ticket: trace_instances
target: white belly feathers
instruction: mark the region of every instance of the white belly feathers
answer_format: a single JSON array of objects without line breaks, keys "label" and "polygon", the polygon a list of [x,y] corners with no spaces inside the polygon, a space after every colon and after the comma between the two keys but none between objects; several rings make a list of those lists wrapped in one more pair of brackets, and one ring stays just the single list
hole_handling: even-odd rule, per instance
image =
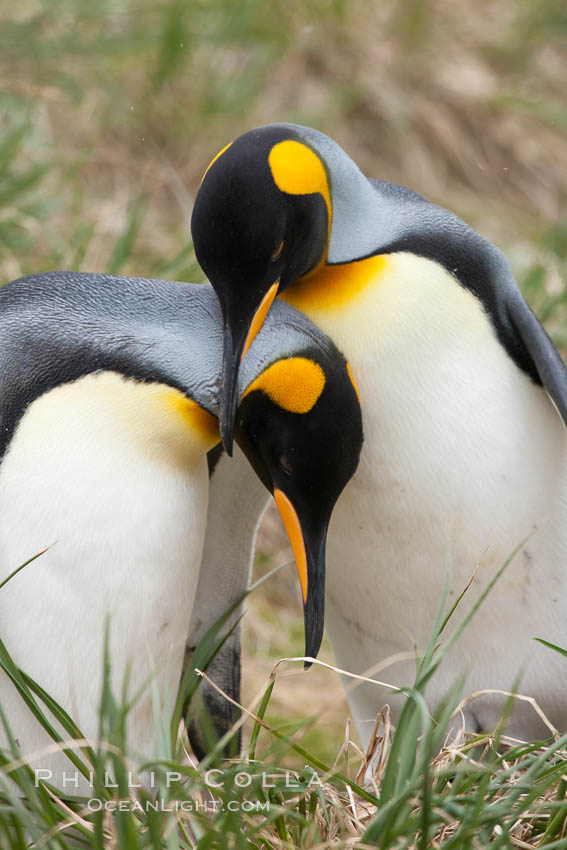
[{"label": "white belly feathers", "polygon": [[[0,468],[0,581],[31,556],[47,548],[47,552],[20,571],[0,592],[1,637],[16,662],[70,712],[86,736],[97,735],[105,623],[109,621],[113,685],[118,696],[128,670],[130,696],[151,680],[157,664],[160,694],[171,710],[178,685],[186,636],[197,583],[207,511],[208,474],[201,436],[190,427],[175,405],[174,391],[161,385],[136,383],[109,372],[92,375],[54,389],[32,403],[24,414]],[[27,710],[6,676],[0,672],[0,700],[25,754],[39,749],[49,741]],[[145,689],[130,717],[129,738],[132,749],[152,753],[151,686]]]},{"label": "white belly feathers", "polygon": [[[519,689],[540,699],[556,724],[567,726],[567,715],[561,683],[564,677],[563,659],[531,640],[536,636],[567,646],[567,444],[565,427],[544,392],[518,369],[499,342],[479,301],[437,264],[408,254],[388,256],[383,275],[350,301],[332,308],[307,310],[309,317],[334,339],[349,361],[361,394],[365,439],[359,469],[341,497],[333,515],[328,541],[326,626],[340,666],[360,673],[392,654],[426,646],[439,604],[447,568],[451,570],[452,600],[465,588],[477,564],[479,570],[452,623],[459,621],[500,566],[522,540],[529,538],[435,677],[428,690],[433,705],[462,673],[468,672],[467,693],[478,688],[511,688],[519,673],[525,673]],[[377,709],[391,699],[386,692],[366,685],[353,691],[351,703],[363,741],[369,736]],[[517,708],[510,730],[532,738],[547,734],[531,709]],[[497,721],[499,709],[488,700],[471,706],[471,725],[486,728]],[[381,672],[379,679],[411,686],[415,664],[408,662]]]}]

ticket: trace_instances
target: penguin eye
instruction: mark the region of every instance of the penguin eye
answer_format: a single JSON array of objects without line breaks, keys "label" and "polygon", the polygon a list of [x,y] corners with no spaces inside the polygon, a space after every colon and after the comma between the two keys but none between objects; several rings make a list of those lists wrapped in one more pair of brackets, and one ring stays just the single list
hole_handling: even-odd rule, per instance
[{"label": "penguin eye", "polygon": [[284,241],[282,240],[277,247],[272,255],[271,260],[273,262],[275,262],[281,255],[283,251],[284,245]]},{"label": "penguin eye", "polygon": [[291,465],[286,455],[285,454],[280,457],[279,462],[280,469],[287,475],[291,475],[293,470]]}]

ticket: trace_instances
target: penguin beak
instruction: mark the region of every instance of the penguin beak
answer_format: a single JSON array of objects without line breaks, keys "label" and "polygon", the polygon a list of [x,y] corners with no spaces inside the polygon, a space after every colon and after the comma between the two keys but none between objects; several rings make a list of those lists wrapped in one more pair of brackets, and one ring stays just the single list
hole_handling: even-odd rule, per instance
[{"label": "penguin beak", "polygon": [[237,389],[238,370],[241,362],[261,328],[278,291],[279,283],[279,278],[270,287],[263,297],[246,329],[246,335],[242,334],[236,345],[232,333],[234,322],[225,319],[224,334],[223,367],[222,377],[223,395],[220,419],[220,432],[223,445],[229,456],[232,456],[233,448],[234,431],[238,400]]},{"label": "penguin beak", "polygon": [[223,390],[220,414],[220,433],[223,445],[229,456],[233,455],[233,441],[238,398],[237,389],[238,372],[244,341],[234,350],[232,332],[229,325],[225,323],[224,332],[224,342],[222,376],[222,386]]},{"label": "penguin beak", "polygon": [[[304,531],[294,506],[286,495],[280,489],[274,489],[274,498],[292,547],[300,582],[304,606],[305,656],[316,658],[322,642],[324,624],[325,558],[327,524],[320,530],[314,533],[308,533]],[[306,661],[303,666],[307,669],[312,665]]]}]

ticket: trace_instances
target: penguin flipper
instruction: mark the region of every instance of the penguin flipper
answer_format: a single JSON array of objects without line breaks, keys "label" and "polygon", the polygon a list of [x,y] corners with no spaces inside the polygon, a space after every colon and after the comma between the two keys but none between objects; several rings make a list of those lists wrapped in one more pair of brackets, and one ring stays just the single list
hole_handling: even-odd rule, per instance
[{"label": "penguin flipper", "polygon": [[541,380],[544,387],[566,425],[567,425],[567,368],[559,353],[539,320],[525,301],[518,290],[513,289],[508,294],[506,306],[510,320],[527,351]]},{"label": "penguin flipper", "polygon": [[[233,458],[229,458],[220,443],[208,455],[210,479],[207,524],[199,580],[187,639],[184,670],[192,664],[192,651],[210,627],[244,594],[249,585],[258,524],[271,497],[240,449],[236,444]],[[201,759],[210,751],[238,718],[238,709],[204,679],[191,703],[185,721],[191,745],[196,756]],[[207,671],[212,681],[235,702],[240,703],[241,659],[241,627],[239,623],[216,655]],[[241,616],[243,609],[242,605],[235,610],[218,635],[219,641]],[[240,733],[237,733],[225,750],[226,758],[235,755],[240,749]]]},{"label": "penguin flipper", "polygon": [[[186,711],[184,719],[190,743],[194,753],[199,761],[209,754],[219,741],[239,719],[240,711],[205,679],[200,684]],[[229,698],[240,704],[242,627],[239,623],[225,642],[207,668],[207,675]],[[239,730],[228,742],[223,751],[224,758],[233,758],[239,755],[241,747],[241,734]],[[192,663],[191,648],[187,646],[183,671]]]}]

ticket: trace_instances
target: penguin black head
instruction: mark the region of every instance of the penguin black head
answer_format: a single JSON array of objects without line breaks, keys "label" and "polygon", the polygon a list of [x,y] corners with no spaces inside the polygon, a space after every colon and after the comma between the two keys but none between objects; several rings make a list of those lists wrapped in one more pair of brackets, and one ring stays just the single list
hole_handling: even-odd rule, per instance
[{"label": "penguin black head", "polygon": [[236,438],[259,477],[274,497],[293,549],[303,595],[305,628],[305,655],[313,657],[317,655],[322,638],[324,622],[325,551],[327,531],[332,511],[339,496],[357,468],[363,439],[361,412],[357,392],[346,363],[335,348],[331,356],[316,348],[304,350],[300,355],[276,361],[261,373],[245,390],[236,417]]},{"label": "penguin black head", "polygon": [[196,198],[192,218],[192,233],[197,258],[220,300],[224,321],[223,394],[221,413],[221,435],[226,449],[231,454],[236,406],[236,384],[240,362],[262,324],[274,298],[292,282],[314,270],[325,258],[330,233],[331,207],[328,177],[322,160],[291,125],[271,125],[248,132],[222,150],[209,165]]}]

